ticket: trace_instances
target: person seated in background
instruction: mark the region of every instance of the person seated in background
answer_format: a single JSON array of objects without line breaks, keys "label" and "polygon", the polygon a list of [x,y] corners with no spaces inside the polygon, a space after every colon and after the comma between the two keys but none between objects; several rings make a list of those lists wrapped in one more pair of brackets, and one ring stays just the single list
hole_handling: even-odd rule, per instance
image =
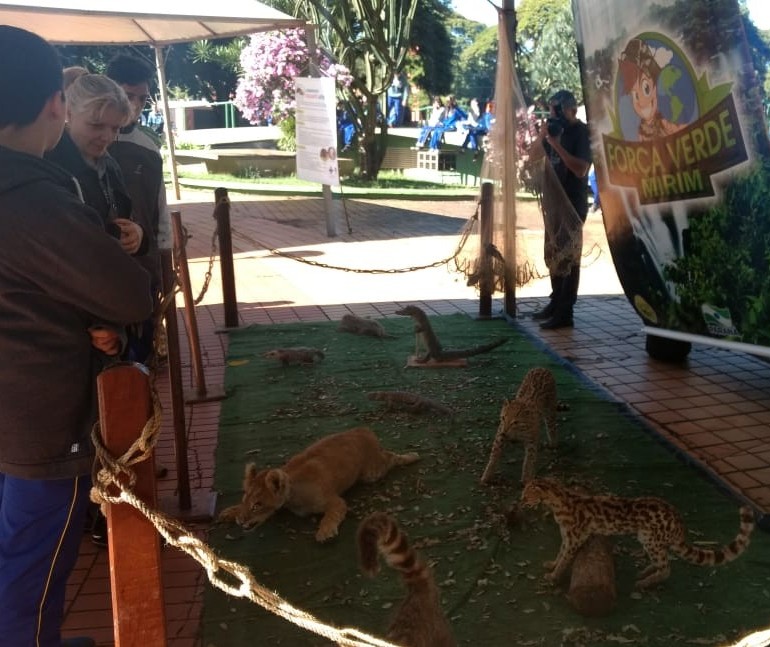
[{"label": "person seated in background", "polygon": [[467,148],[474,150],[478,148],[476,139],[472,137],[472,134],[479,125],[482,115],[478,100],[476,97],[471,99],[466,119],[461,125],[466,132],[466,136],[459,150],[460,153],[464,153]]},{"label": "person seated in background", "polygon": [[422,128],[416,142],[416,149],[424,148],[428,138],[432,136],[434,129],[438,127],[441,123],[445,113],[445,108],[442,99],[438,96],[433,97],[431,112]]},{"label": "person seated in background", "polygon": [[439,125],[432,130],[430,141],[429,148],[435,150],[439,149],[445,132],[456,131],[458,124],[466,119],[467,115],[459,106],[454,96],[450,95],[448,98],[445,113]]},{"label": "person seated in background", "polygon": [[460,148],[461,154],[467,148],[474,150],[474,160],[477,159],[479,154],[483,152],[484,148],[483,143],[484,139],[489,133],[491,126],[494,121],[494,105],[492,101],[488,101],[485,106],[485,110],[475,125],[468,126],[468,131],[465,139]]},{"label": "person seated in background", "polygon": [[337,105],[336,118],[338,137],[341,143],[340,152],[346,152],[350,150],[354,142],[356,132],[355,125],[349,111],[345,108],[344,104],[341,100]]}]

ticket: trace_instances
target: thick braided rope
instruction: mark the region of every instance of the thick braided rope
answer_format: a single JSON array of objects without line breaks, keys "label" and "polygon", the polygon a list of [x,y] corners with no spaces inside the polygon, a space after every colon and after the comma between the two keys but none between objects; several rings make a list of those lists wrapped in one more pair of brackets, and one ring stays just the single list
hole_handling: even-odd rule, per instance
[{"label": "thick braided rope", "polygon": [[[117,475],[132,472],[120,461],[109,458],[103,447],[99,447],[98,452],[105,461],[105,466],[100,472],[103,476],[94,488],[104,502],[114,504],[127,503],[139,511],[149,520],[168,543],[188,554],[206,570],[209,581],[216,587],[232,596],[246,598],[259,605],[268,611],[305,629],[342,645],[354,647],[398,647],[392,643],[381,640],[354,628],[339,628],[326,624],[310,614],[295,607],[275,593],[260,585],[254,578],[249,569],[238,563],[218,558],[209,546],[193,535],[177,520],[158,510],[151,509],[128,488],[119,481]],[[113,495],[106,489],[109,484],[121,490],[119,494]]]},{"label": "thick braided rope", "polygon": [[[151,509],[132,492],[137,477],[131,467],[149,457],[158,437],[162,410],[156,388],[151,388],[153,414],[144,426],[138,438],[122,456],[116,459],[111,456],[102,443],[98,422],[92,430],[92,439],[96,452],[91,499],[104,507],[108,504],[127,503],[142,513],[154,526],[169,544],[185,552],[203,566],[211,583],[224,592],[237,597],[245,597],[272,613],[305,629],[345,646],[358,647],[398,647],[353,628],[337,628],[324,623],[308,613],[291,605],[277,594],[265,588],[257,582],[247,568],[235,562],[219,559],[210,547],[193,535],[175,519],[157,510]],[[119,490],[119,494],[110,494],[110,488]],[[223,579],[222,574],[229,575],[232,582]]]}]

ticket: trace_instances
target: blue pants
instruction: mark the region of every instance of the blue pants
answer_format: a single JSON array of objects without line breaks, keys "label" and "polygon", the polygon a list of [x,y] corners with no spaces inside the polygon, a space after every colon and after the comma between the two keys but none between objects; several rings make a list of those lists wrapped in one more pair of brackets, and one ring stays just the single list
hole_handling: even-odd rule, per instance
[{"label": "blue pants", "polygon": [[439,126],[433,130],[430,140],[429,145],[429,149],[439,149],[441,146],[442,140],[444,133],[448,132],[452,132],[456,131],[456,127],[452,126],[447,127]]},{"label": "blue pants", "polygon": [[387,121],[389,126],[399,126],[402,124],[403,116],[403,111],[402,96],[387,96]]},{"label": "blue pants", "polygon": [[0,643],[5,647],[60,647],[67,580],[76,562],[83,533],[91,480],[90,476],[52,480],[24,480],[0,474]]},{"label": "blue pants", "polygon": [[594,205],[598,207],[600,203],[598,185],[596,176],[596,172],[593,166],[592,166],[588,176],[588,181],[592,192],[594,197]]},{"label": "blue pants", "polygon": [[423,146],[431,135],[433,130],[437,127],[433,126],[423,125],[421,130],[416,142],[417,146]]},{"label": "blue pants", "polygon": [[352,124],[342,126],[339,130],[342,138],[344,148],[352,146],[354,140],[355,134],[355,126]]},{"label": "blue pants", "polygon": [[487,129],[479,126],[471,126],[467,128],[467,134],[460,148],[468,148],[471,150],[479,150],[482,148],[480,143],[484,136],[488,133]]}]

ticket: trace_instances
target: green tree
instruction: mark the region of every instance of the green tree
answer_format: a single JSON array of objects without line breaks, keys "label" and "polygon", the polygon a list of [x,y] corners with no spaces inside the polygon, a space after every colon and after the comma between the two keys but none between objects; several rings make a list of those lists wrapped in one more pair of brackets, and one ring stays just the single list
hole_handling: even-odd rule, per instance
[{"label": "green tree", "polygon": [[517,37],[523,43],[529,43],[528,48],[531,49],[533,45],[539,43],[544,31],[548,30],[559,14],[566,8],[570,8],[570,0],[522,0],[516,8],[517,30]]},{"label": "green tree", "polygon": [[451,93],[453,84],[452,67],[446,64],[456,53],[448,22],[451,17],[451,12],[447,7],[445,1],[433,0],[419,0],[416,8],[410,41],[411,46],[407,58],[406,70],[412,84],[423,90],[429,95],[441,95]]},{"label": "green tree", "polygon": [[[198,98],[210,100],[226,100],[235,86],[238,75],[238,60],[242,39],[222,39],[218,40],[175,44],[165,49],[166,65],[166,75],[171,96],[179,98]],[[150,46],[60,46],[58,49],[65,66],[82,65],[94,73],[103,73],[110,59],[119,54],[127,54],[145,60],[155,67],[155,52]]]},{"label": "green tree", "polygon": [[499,45],[497,27],[484,28],[480,24],[473,40],[460,50],[456,60],[454,93],[465,102],[471,98],[475,97],[482,101],[493,97]]},{"label": "green tree", "polygon": [[577,47],[574,31],[574,22],[570,6],[562,2],[563,6],[555,11],[547,11],[548,22],[543,23],[537,40],[532,40],[521,62],[527,73],[528,88],[524,91],[532,101],[546,101],[558,89],[568,89],[577,97],[578,102],[582,102],[582,86],[577,55]]}]

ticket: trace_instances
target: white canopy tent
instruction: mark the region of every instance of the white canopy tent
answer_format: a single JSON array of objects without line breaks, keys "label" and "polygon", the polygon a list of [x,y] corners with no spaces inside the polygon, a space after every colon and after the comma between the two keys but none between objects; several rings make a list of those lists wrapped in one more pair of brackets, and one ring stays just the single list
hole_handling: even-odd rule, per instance
[{"label": "white canopy tent", "polygon": [[[67,45],[149,45],[155,49],[161,96],[166,122],[170,124],[162,47],[175,43],[231,37],[268,30],[306,26],[304,22],[253,0],[132,0],[123,7],[104,0],[18,0],[11,2],[0,0],[0,23],[24,28],[37,34],[54,44]],[[174,151],[173,133],[169,129],[168,138],[172,178],[176,194],[179,199],[179,188]]]}]

